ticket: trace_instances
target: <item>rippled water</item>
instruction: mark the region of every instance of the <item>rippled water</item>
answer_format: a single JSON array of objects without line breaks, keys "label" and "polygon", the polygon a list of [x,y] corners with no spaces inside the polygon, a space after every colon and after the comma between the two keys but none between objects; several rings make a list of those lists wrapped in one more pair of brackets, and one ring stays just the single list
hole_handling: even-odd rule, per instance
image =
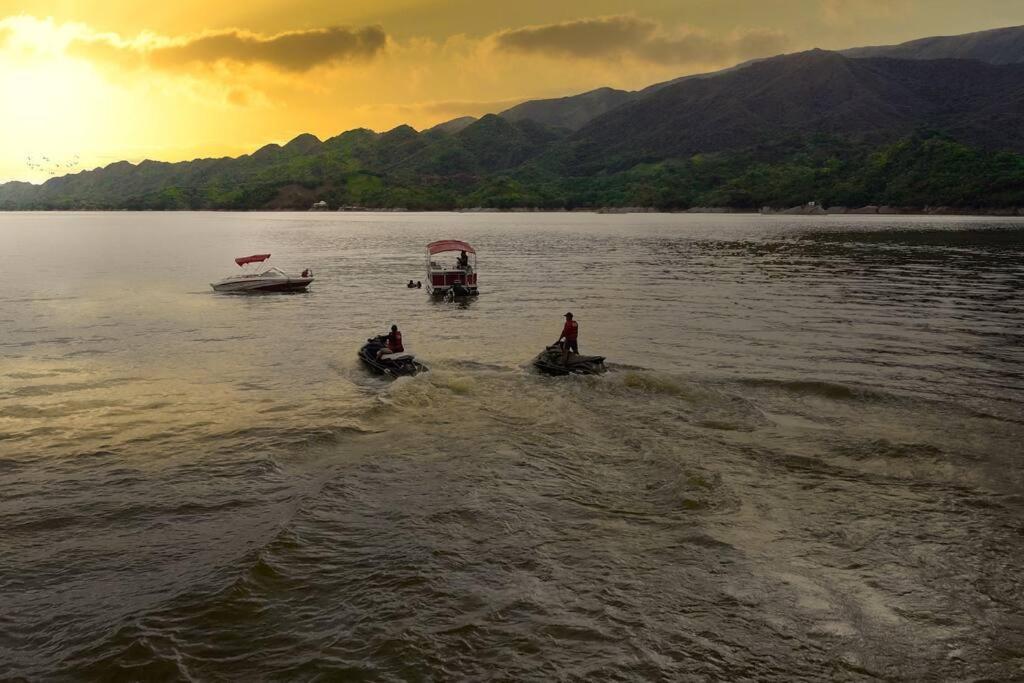
[{"label": "rippled water", "polygon": [[[0,214],[0,679],[631,679],[1011,678],[1024,676],[1024,351],[1024,224],[988,220],[630,215],[178,214]],[[403,283],[423,277],[423,244],[439,237],[466,238],[479,248],[482,296],[466,305],[435,303]],[[206,285],[232,271],[232,257],[265,250],[287,269],[313,268],[319,278],[307,295],[217,296]],[[546,378],[531,373],[526,362],[557,335],[566,309],[580,320],[582,351],[607,355],[614,371],[597,378]],[[358,343],[393,322],[433,372],[390,384],[364,373],[355,360]]]}]

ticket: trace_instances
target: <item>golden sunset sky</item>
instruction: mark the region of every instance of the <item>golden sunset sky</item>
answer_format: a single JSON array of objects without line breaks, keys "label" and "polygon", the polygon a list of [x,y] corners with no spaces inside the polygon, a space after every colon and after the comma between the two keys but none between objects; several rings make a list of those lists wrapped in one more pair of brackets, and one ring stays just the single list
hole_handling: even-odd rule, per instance
[{"label": "golden sunset sky", "polygon": [[247,153],[269,142],[282,143],[305,131],[326,138],[359,126],[384,131],[404,122],[420,129],[457,116],[497,112],[523,100],[574,94],[603,85],[632,90],[682,75],[716,69],[751,58],[818,47],[834,49],[1024,24],[1024,2],[1017,0],[521,0],[494,2],[483,0],[177,0],[169,3],[138,0],[0,0],[0,180],[35,181],[120,160],[176,160]]}]

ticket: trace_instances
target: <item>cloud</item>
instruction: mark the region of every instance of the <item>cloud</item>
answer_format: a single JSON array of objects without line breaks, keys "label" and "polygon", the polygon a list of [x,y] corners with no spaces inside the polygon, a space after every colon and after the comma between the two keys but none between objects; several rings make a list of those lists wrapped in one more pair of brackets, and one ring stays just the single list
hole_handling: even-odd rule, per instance
[{"label": "cloud", "polygon": [[501,49],[512,52],[540,53],[589,58],[603,58],[609,56],[617,56],[640,45],[655,33],[657,26],[654,22],[626,16],[587,19],[555,24],[526,27],[504,31],[495,35],[496,44]]},{"label": "cloud", "polygon": [[252,90],[240,87],[233,87],[228,89],[225,95],[225,100],[227,103],[237,107],[244,107],[248,106],[252,103],[254,95]]},{"label": "cloud", "polygon": [[661,64],[714,63],[730,59],[746,59],[766,56],[783,51],[790,41],[782,32],[762,29],[735,33],[724,36],[713,36],[701,31],[691,30],[668,31],[655,21],[629,16],[608,16],[507,30],[491,36],[494,44],[499,51],[598,60],[631,58]]},{"label": "cloud", "polygon": [[91,59],[110,61],[127,66],[148,65],[154,68],[170,70],[184,70],[197,65],[211,65],[223,62],[230,62],[249,65],[259,64],[290,72],[303,72],[318,66],[341,62],[370,60],[386,48],[387,36],[380,26],[357,28],[335,26],[326,28],[287,32],[269,36],[238,30],[211,32],[185,38],[171,38],[143,35],[133,40],[125,40],[115,35],[103,34],[80,36],[69,45],[69,52]]},{"label": "cloud", "polygon": [[834,26],[847,26],[862,21],[905,16],[912,8],[912,0],[821,0],[820,5],[822,17],[826,24]]}]

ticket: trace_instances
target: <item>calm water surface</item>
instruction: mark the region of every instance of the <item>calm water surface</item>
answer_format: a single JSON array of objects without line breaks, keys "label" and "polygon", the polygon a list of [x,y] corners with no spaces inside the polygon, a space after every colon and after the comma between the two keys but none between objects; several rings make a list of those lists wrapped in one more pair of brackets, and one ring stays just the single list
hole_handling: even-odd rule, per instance
[{"label": "calm water surface", "polygon": [[[711,679],[1018,678],[1024,675],[1024,224],[988,220],[627,215],[117,214],[0,214],[0,679],[183,680]],[[478,246],[482,296],[467,305],[436,303],[404,282],[423,278],[424,244],[440,237],[461,237]],[[270,251],[286,270],[314,269],[318,279],[307,294],[239,297],[212,294],[207,284],[232,272],[234,256]],[[582,351],[607,355],[614,371],[599,378],[551,379],[530,372],[527,361],[557,336],[567,309],[580,321]],[[390,384],[367,374],[355,361],[359,343],[394,322],[433,372]]]}]

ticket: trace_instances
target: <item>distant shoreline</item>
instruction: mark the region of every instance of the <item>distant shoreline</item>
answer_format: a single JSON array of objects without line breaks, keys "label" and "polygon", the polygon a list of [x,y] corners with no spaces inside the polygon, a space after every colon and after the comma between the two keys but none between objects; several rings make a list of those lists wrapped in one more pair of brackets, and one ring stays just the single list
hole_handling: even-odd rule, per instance
[{"label": "distant shoreline", "polygon": [[814,206],[796,207],[788,209],[777,209],[766,207],[759,210],[724,207],[695,207],[690,209],[666,210],[653,207],[611,207],[564,210],[530,209],[490,209],[480,208],[454,210],[459,213],[527,213],[536,212],[571,213],[575,212],[586,213],[612,214],[653,213],[680,214],[732,214],[790,216],[798,215],[811,216],[850,215],[878,215],[957,216],[1024,217],[1024,208],[986,209],[959,209],[952,207],[928,207],[924,208],[871,206],[853,208],[843,207],[832,207],[825,209]]},{"label": "distant shoreline", "polygon": [[946,216],[1024,218],[1024,208],[979,208],[973,209],[946,207],[913,208],[909,207],[871,206],[854,208],[840,207],[823,208],[812,205],[787,209],[777,209],[766,207],[759,210],[743,208],[717,207],[698,207],[674,210],[651,207],[611,207],[560,209],[530,208],[502,208],[480,207],[456,209],[433,209],[371,208],[325,210],[269,208],[265,209],[89,209],[0,209],[0,213],[122,213],[126,212],[145,213],[301,213],[324,214],[415,213],[507,214],[514,213],[586,213],[610,215],[641,214],[748,215],[783,216]]}]

